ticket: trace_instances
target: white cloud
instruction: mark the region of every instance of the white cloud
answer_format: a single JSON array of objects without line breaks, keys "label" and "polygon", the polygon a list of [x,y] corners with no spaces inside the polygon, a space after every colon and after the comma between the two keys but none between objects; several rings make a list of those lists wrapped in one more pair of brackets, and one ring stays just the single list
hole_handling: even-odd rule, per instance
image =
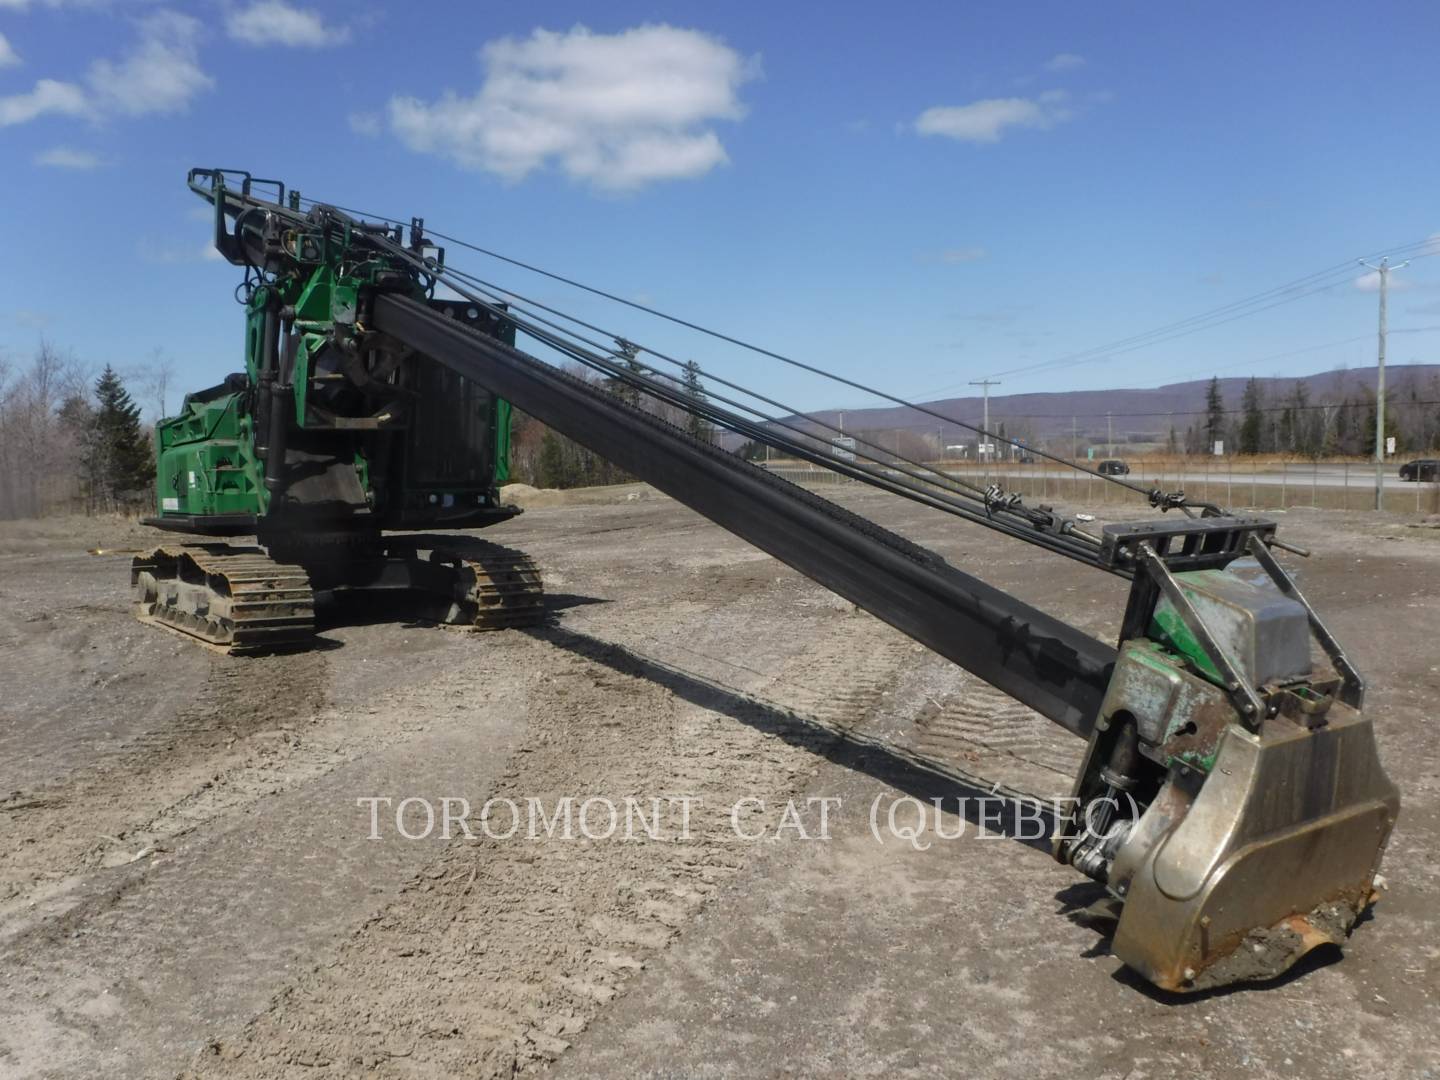
[{"label": "white cloud", "polygon": [[349,114],[347,119],[349,127],[355,133],[367,137],[375,137],[381,134],[383,127],[383,117],[379,114],[367,112],[358,112]]},{"label": "white cloud", "polygon": [[0,0],[0,12],[6,11],[18,13],[23,13],[34,7],[43,7],[51,10],[66,8],[102,9],[112,6],[117,0]]},{"label": "white cloud", "polygon": [[[1376,271],[1371,271],[1354,279],[1353,283],[1354,287],[1363,292],[1378,292],[1380,285],[1380,274]],[[1413,283],[1401,276],[1391,275],[1388,284],[1388,291],[1392,293],[1406,291],[1413,287]]]},{"label": "white cloud", "polygon": [[18,65],[21,61],[19,56],[14,50],[7,38],[2,34],[0,34],[0,68]]},{"label": "white cloud", "polygon": [[230,13],[226,21],[226,28],[231,38],[254,46],[275,45],[318,48],[340,45],[349,40],[351,30],[343,26],[327,26],[319,14],[309,9],[296,7],[278,0],[257,0],[247,7]]},{"label": "white cloud", "polygon": [[1051,57],[1043,66],[1047,71],[1059,71],[1072,70],[1084,66],[1086,62],[1085,58],[1074,53],[1062,52]]},{"label": "white cloud", "polygon": [[87,111],[86,97],[82,89],[74,84],[41,78],[30,92],[0,98],[0,127],[25,123],[47,114],[80,115]]},{"label": "white cloud", "polygon": [[962,248],[948,249],[940,253],[940,261],[952,264],[966,263],[979,261],[988,257],[988,252],[985,248],[977,246],[971,246]]},{"label": "white cloud", "polygon": [[99,156],[91,152],[62,146],[58,146],[38,154],[34,159],[35,164],[48,167],[76,170],[91,170],[101,166],[105,163]]},{"label": "white cloud", "polygon": [[53,10],[64,9],[85,9],[100,10],[112,8],[128,3],[134,6],[153,2],[153,0],[0,0],[0,11],[26,12],[33,7],[41,7]]},{"label": "white cloud", "polygon": [[[1440,233],[1433,233],[1412,251],[1410,255],[1399,259],[1390,258],[1390,268],[1398,272],[1389,276],[1388,292],[1403,292],[1415,287],[1415,281],[1408,274],[1401,272],[1409,261],[1440,254]],[[1372,269],[1352,280],[1353,287],[1363,292],[1378,292],[1380,285],[1380,274]],[[1410,310],[1423,310],[1418,307]]]},{"label": "white cloud", "polygon": [[183,112],[194,95],[214,87],[214,80],[201,69],[198,62],[197,45],[201,24],[192,17],[169,11],[158,11],[140,20],[140,43],[119,62],[100,60],[92,64],[88,77],[96,106],[100,111],[132,115]]},{"label": "white cloud", "polygon": [[463,97],[449,90],[433,103],[406,96],[391,99],[388,112],[391,130],[412,150],[440,155],[466,168],[489,171],[515,182],[551,164],[570,177],[605,190],[632,190],[656,181],[698,177],[729,160],[719,137],[708,122],[740,119],[745,112],[737,96],[740,85],[757,74],[757,65],[709,34],[663,25],[646,25],[611,35],[593,33],[580,25],[565,34],[538,29],[527,39],[504,38],[487,44],[480,53],[487,75],[477,94]]},{"label": "white cloud", "polygon": [[941,136],[969,142],[992,143],[998,141],[1006,129],[1014,127],[1046,128],[1070,118],[1071,113],[1066,104],[1067,96],[1064,91],[1051,90],[1032,98],[1009,98],[987,99],[960,106],[936,106],[923,111],[914,123],[915,132],[925,136]]}]

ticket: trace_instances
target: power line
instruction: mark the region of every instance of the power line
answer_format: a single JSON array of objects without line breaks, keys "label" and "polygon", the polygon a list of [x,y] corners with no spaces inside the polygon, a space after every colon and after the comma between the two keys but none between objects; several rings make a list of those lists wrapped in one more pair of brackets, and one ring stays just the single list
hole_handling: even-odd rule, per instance
[{"label": "power line", "polygon": [[[982,387],[984,398],[982,428],[989,431],[989,388],[993,385],[1000,385],[1000,381],[986,378],[978,381],[971,381],[968,385],[977,385]],[[991,456],[991,444],[986,443],[984,456],[987,466]]]},{"label": "power line", "polygon": [[[1142,487],[1120,477],[1104,474],[1034,447],[1028,447],[1014,439],[997,436],[982,426],[977,426],[911,401],[708,327],[606,291],[493,250],[429,228],[428,235],[497,260],[766,357],[901,406],[1000,441],[1143,494],[1152,494]],[[1169,339],[1142,340],[1174,330],[1172,337],[1178,337],[1253,314],[1331,287],[1335,282],[1326,280],[1354,264],[1347,262],[1311,274],[1290,283],[1163,327],[1121,340],[1118,353]],[[341,212],[403,226],[401,219],[386,217],[327,203]],[[1432,238],[1374,254],[1383,256],[1435,245]],[[1087,362],[1084,352],[1052,363]],[[1256,302],[1280,296],[1265,306],[1252,308]],[[1227,318],[1214,321],[1213,316],[1231,312]],[[1017,371],[1052,366],[1046,363]],[[1115,353],[1105,353],[1088,359],[1100,359]]]},{"label": "power line", "polygon": [[[1251,358],[1208,368],[1208,374],[1233,370],[1237,368],[1253,368],[1272,361],[1306,354],[1340,346],[1375,340],[1373,332],[1270,354],[1256,358]],[[1440,325],[1390,329],[1390,335],[1431,333],[1440,332]],[[912,397],[924,398],[969,383],[955,383],[937,389],[911,394]],[[1092,391],[1067,391],[1072,392],[1096,392]],[[1198,368],[1194,374],[1200,375]],[[1058,392],[1038,392],[1043,393],[1062,393]]]},{"label": "power line", "polygon": [[1410,264],[1409,260],[1392,267],[1388,258],[1382,258],[1376,266],[1362,259],[1360,263],[1378,274],[1379,282],[1378,356],[1377,363],[1375,458],[1375,507],[1377,511],[1384,509],[1383,488],[1384,481],[1383,466],[1385,450],[1384,445],[1385,411],[1385,370],[1387,335],[1387,303],[1389,274],[1394,270],[1402,269]]},{"label": "power line", "polygon": [[[1323,292],[1340,283],[1353,268],[1354,261],[1346,260],[1261,292],[1150,330],[1043,363],[992,373],[998,376],[1097,361],[1150,345],[1163,343]],[[844,382],[849,382],[756,345],[512,257],[431,229],[428,233],[437,238],[631,308],[760,354]],[[1363,258],[1398,256],[1410,252],[1412,260],[1440,254],[1440,242],[1434,236],[1370,253]],[[398,225],[408,224],[400,219],[373,214],[329,203],[342,212]],[[856,382],[848,385],[889,398]],[[918,398],[949,388],[910,395]],[[1272,301],[1255,308],[1259,302]]]},{"label": "power line", "polygon": [[[1346,260],[1287,283],[1155,329],[1043,363],[994,373],[998,375],[1017,374],[1054,366],[1066,366],[1103,359],[1152,344],[1157,344],[1229,322],[1327,290],[1343,280],[1347,271],[1353,271],[1354,261]],[[540,267],[429,228],[429,235],[475,252],[751,351],[836,380],[890,400],[898,399],[822,371],[767,349]],[[1365,257],[1375,258],[1438,247],[1434,237],[1377,251]],[[398,220],[337,206],[338,210],[397,224],[404,224]],[[1265,300],[1274,301],[1252,310],[1239,310]],[[1152,341],[1147,339],[1160,334],[1170,335]],[[1207,322],[1219,314],[1230,317]],[[1440,250],[1429,250],[1422,254],[1440,254]]]},{"label": "power line", "polygon": [[[1145,347],[1166,343],[1330,290],[1345,281],[1353,271],[1354,262],[1347,260],[1273,288],[1153,329],[1050,360],[994,372],[999,377],[1067,367],[1109,359]],[[1440,244],[1434,237],[1375,252],[1369,259],[1418,251],[1411,259],[1440,254],[1436,249]],[[923,397],[962,385],[955,383],[914,395]]]}]

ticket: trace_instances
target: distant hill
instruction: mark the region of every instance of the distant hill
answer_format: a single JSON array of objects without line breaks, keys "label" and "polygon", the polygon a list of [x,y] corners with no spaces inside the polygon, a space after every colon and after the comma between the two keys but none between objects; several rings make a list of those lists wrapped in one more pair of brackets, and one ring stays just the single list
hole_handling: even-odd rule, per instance
[{"label": "distant hill", "polygon": [[[1068,437],[1074,428],[1081,442],[1107,439],[1107,410],[1113,417],[1115,442],[1164,441],[1172,425],[1180,432],[1203,417],[1209,378],[1144,389],[1117,389],[990,396],[991,427],[996,430],[1003,421],[1011,437],[1025,436],[1036,441]],[[1302,377],[1258,378],[1267,403],[1279,404],[1292,393],[1296,382],[1306,382],[1311,403],[1339,402],[1349,396],[1360,400],[1366,387],[1373,391],[1377,370],[1373,367],[1326,371]],[[907,430],[951,442],[973,441],[973,434],[913,410],[893,407],[843,410],[843,426],[846,431]],[[1412,385],[1423,398],[1440,399],[1440,365],[1387,365],[1387,386],[1394,392],[1407,394]],[[978,395],[920,403],[940,414],[979,425],[984,404]],[[1219,379],[1227,411],[1239,411],[1247,376]],[[810,414],[825,423],[841,425],[841,410],[826,410]]]}]

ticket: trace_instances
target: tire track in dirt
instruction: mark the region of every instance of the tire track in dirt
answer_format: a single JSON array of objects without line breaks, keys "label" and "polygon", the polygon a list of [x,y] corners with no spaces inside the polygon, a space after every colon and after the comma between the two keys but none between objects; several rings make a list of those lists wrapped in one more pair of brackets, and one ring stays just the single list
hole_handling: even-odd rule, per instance
[{"label": "tire track in dirt", "polygon": [[968,766],[982,760],[1011,766],[1034,775],[1052,788],[1059,776],[1067,781],[1077,773],[1084,748],[1083,742],[1038,713],[974,677],[967,675],[958,693],[931,702],[917,715],[914,740],[917,753],[941,763]]},{"label": "tire track in dirt", "polygon": [[[130,862],[221,812],[274,791],[277,770],[287,775],[301,741],[299,731],[324,709],[327,664],[321,652],[291,655],[246,658],[214,657],[193,702],[163,729],[140,733],[123,750],[50,785],[14,793],[0,801],[0,819],[6,824],[4,848],[0,853],[0,917],[46,884],[54,885],[83,872]],[[305,749],[310,768],[324,767],[336,756]]]},{"label": "tire track in dirt", "polygon": [[[64,910],[66,893],[93,873],[166,853],[170,842],[216,820],[318,778],[350,762],[411,738],[428,727],[440,712],[466,709],[475,684],[496,676],[536,647],[523,636],[487,635],[482,647],[461,650],[452,667],[422,674],[429,707],[417,709],[414,686],[355,692],[353,661],[340,703],[329,703],[330,664],[322,652],[240,658],[213,657],[205,684],[172,726],[136,737],[123,751],[50,786],[17,793],[0,802],[0,822],[8,826],[0,856],[0,940],[22,932],[37,917]],[[22,914],[16,925],[7,925],[7,916]]]},{"label": "tire track in dirt", "polygon": [[[550,652],[546,645],[513,631],[478,640],[432,633],[450,642],[417,657],[403,686],[353,693],[354,676],[382,656],[373,651],[328,657],[345,685],[334,689],[339,704],[264,762],[274,784],[263,794],[208,822],[143,862],[84,875],[59,901],[22,912],[5,925],[0,963],[13,994],[0,999],[0,1076],[172,1076],[208,1038],[253,1016],[318,955],[327,955],[363,920],[382,908],[401,883],[429,862],[435,852],[399,842],[371,846],[355,796],[395,790],[414,775],[493,785],[523,726],[510,719],[524,714],[524,689],[513,683],[476,695],[509,669],[536,670]],[[308,750],[319,756],[318,777],[299,774]],[[235,779],[255,781],[256,763],[239,767]]]},{"label": "tire track in dirt", "polygon": [[[803,745],[834,736],[781,737],[758,720],[776,714],[741,695],[688,700],[635,654],[591,639],[589,656],[572,642],[530,680],[529,743],[497,791],[521,805],[531,796],[552,811],[558,797],[650,798],[693,797],[689,840],[676,839],[679,824],[672,812],[660,839],[613,840],[490,838],[450,842],[385,911],[358,929],[333,963],[302,976],[236,1039],[216,1042],[197,1058],[186,1078],[291,1076],[322,1066],[383,1077],[441,1076],[498,1077],[524,1073],[552,1061],[745,863],[750,853],[731,828],[728,809],[744,796],[764,797],[771,806],[803,788],[820,763]],[[866,619],[799,656],[751,689],[802,713],[812,709],[834,728],[852,727],[880,706],[909,645]],[[502,833],[509,823],[508,809],[495,828]],[[758,814],[740,823],[756,829]]]}]

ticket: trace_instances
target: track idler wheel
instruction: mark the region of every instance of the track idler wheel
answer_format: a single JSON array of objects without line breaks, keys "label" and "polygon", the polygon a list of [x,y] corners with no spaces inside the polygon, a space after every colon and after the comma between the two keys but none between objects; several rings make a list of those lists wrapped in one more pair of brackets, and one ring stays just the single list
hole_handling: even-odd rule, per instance
[{"label": "track idler wheel", "polygon": [[529,556],[520,551],[484,541],[433,549],[430,560],[452,567],[456,575],[453,607],[447,623],[479,630],[493,630],[534,626],[543,622],[546,612],[543,582],[540,570]]}]

